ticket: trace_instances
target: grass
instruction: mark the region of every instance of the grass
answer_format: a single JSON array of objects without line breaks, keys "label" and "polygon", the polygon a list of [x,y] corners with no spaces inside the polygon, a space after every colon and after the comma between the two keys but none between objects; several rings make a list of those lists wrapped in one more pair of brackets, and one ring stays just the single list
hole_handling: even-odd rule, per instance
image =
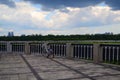
[{"label": "grass", "polygon": [[102,61],[105,63],[113,64],[120,65],[120,62],[118,61]]},{"label": "grass", "polygon": [[120,44],[120,42],[108,42],[104,41],[104,42],[92,41],[82,41],[80,42],[75,42],[72,44]]}]

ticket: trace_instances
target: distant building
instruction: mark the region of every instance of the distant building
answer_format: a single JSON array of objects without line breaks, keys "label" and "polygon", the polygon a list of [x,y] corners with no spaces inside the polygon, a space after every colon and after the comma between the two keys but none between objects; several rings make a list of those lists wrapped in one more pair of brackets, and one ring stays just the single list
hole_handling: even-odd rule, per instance
[{"label": "distant building", "polygon": [[23,36],[27,36],[24,34],[20,35]]},{"label": "distant building", "polygon": [[12,32],[8,32],[8,37],[10,37],[14,36],[14,33]]},{"label": "distant building", "polygon": [[113,32],[106,32],[103,34],[108,35],[113,35]]}]

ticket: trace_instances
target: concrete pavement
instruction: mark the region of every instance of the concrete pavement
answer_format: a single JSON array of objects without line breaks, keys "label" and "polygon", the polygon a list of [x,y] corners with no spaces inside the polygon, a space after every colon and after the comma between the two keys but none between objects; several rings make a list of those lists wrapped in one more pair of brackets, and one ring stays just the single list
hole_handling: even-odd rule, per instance
[{"label": "concrete pavement", "polygon": [[19,56],[21,55],[3,55],[0,61],[0,80],[120,80],[120,72],[119,67],[111,67],[103,65],[96,64],[89,62],[81,60],[72,60],[64,58],[59,58],[49,59],[45,57],[42,56],[28,55]]}]

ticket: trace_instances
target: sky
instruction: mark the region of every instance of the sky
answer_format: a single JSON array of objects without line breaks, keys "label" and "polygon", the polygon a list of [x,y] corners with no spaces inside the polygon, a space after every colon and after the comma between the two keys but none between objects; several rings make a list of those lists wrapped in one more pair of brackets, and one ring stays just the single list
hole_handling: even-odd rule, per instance
[{"label": "sky", "polygon": [[0,0],[0,36],[3,36],[8,34],[8,32],[14,32],[14,35],[18,36],[19,35],[26,34],[24,35],[40,34],[45,35],[49,34],[60,35],[82,34],[94,34],[99,33],[112,32],[115,34],[119,34],[120,32],[120,0]]}]

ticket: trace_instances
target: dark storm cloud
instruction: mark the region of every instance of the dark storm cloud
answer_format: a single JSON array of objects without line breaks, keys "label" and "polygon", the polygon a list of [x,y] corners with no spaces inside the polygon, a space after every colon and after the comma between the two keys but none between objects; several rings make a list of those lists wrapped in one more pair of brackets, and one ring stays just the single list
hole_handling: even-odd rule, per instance
[{"label": "dark storm cloud", "polygon": [[67,7],[82,7],[93,6],[98,4],[102,2],[104,2],[114,10],[119,10],[120,8],[120,0],[25,0],[23,1],[28,1],[35,4],[40,4],[44,7],[42,8],[47,10],[52,9],[50,10],[55,9]]},{"label": "dark storm cloud", "polygon": [[[82,7],[93,6],[98,4],[102,2],[104,2],[114,10],[120,10],[120,0],[20,0],[22,1],[26,1],[30,2],[34,4],[41,4],[43,9],[46,10],[60,9],[66,7]],[[0,0],[0,4],[4,4],[9,6],[10,7],[15,7],[15,3],[13,2],[16,0],[12,1],[14,0]]]},{"label": "dark storm cloud", "polygon": [[0,4],[4,4],[10,7],[15,7],[15,5],[14,1],[10,0],[0,0]]},{"label": "dark storm cloud", "polygon": [[23,1],[28,1],[35,4],[41,4],[43,7],[43,9],[55,9],[67,7],[84,7],[88,6],[95,5],[103,1],[104,0],[25,0]]},{"label": "dark storm cloud", "polygon": [[105,0],[105,3],[109,6],[114,10],[120,10],[120,0]]}]

